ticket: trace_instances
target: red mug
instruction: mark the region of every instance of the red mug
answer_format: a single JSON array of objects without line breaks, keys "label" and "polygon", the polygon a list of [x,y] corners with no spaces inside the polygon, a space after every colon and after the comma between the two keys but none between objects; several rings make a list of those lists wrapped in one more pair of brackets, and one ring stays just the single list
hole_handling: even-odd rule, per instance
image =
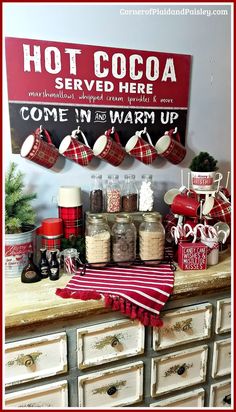
[{"label": "red mug", "polygon": [[[86,138],[83,132],[82,132],[79,127],[78,129],[73,131],[71,135],[69,135],[65,136],[63,140],[61,142],[59,147],[59,151],[62,155],[79,164],[82,166],[86,166],[89,164],[93,157],[93,152],[91,148],[89,146]],[[79,134],[80,135],[81,135],[83,139],[85,144],[81,143],[78,139]]]},{"label": "red mug", "polygon": [[36,163],[49,169],[54,166],[59,156],[59,152],[52,142],[51,138],[47,130],[41,127],[37,129],[30,135],[29,135],[23,143],[20,153],[22,157],[32,161]]},{"label": "red mug", "polygon": [[[130,138],[126,144],[125,149],[128,154],[134,157],[138,160],[145,164],[151,164],[157,157],[158,156],[156,151],[151,142],[150,135],[146,132],[146,128],[142,131],[138,131]],[[148,143],[140,136],[145,133],[148,139],[149,143]]]},{"label": "red mug", "polygon": [[187,194],[179,194],[174,197],[173,202],[171,206],[171,209],[172,213],[185,216],[191,217],[195,217],[199,216],[200,212],[200,204],[198,200],[195,197],[187,196]]},{"label": "red mug", "polygon": [[158,154],[169,161],[173,164],[177,164],[181,162],[184,158],[186,154],[186,148],[181,144],[180,139],[179,133],[175,130],[178,128],[165,132],[164,135],[160,138],[159,138],[155,146],[156,149]]},{"label": "red mug", "polygon": [[103,160],[105,160],[109,163],[114,166],[119,166],[122,162],[124,159],[126,154],[122,146],[121,145],[118,133],[113,128],[108,130],[102,135],[97,139],[93,147],[93,154]]}]

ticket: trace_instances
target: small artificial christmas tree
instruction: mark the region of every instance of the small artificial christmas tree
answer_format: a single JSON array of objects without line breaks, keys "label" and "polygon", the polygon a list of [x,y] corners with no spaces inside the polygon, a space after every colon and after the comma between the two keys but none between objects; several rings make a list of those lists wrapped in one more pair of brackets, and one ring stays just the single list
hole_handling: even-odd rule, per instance
[{"label": "small artificial christmas tree", "polygon": [[17,165],[13,162],[12,162],[6,175],[5,182],[5,233],[10,234],[24,232],[24,225],[33,225],[35,222],[35,213],[30,203],[33,199],[37,198],[35,193],[29,194],[24,193],[24,187],[23,178],[24,174],[16,171]]},{"label": "small artificial christmas tree", "polygon": [[217,162],[209,153],[205,152],[200,152],[198,155],[193,158],[191,163],[189,167],[191,171],[200,172],[213,172],[219,169],[216,167]]}]

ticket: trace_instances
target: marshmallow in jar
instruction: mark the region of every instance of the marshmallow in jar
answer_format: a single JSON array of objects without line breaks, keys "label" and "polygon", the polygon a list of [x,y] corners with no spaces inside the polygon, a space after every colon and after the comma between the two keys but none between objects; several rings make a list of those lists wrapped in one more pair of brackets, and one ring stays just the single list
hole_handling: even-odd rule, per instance
[{"label": "marshmallow in jar", "polygon": [[153,210],[154,202],[154,192],[152,186],[152,175],[144,174],[146,175],[142,175],[142,180],[140,189],[139,194],[139,211],[151,211]]}]

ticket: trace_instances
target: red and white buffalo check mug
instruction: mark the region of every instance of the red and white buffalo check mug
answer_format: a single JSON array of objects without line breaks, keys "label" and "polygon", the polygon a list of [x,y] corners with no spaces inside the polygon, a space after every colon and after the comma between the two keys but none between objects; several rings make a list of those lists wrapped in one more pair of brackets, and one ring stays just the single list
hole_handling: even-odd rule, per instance
[{"label": "red and white buffalo check mug", "polygon": [[94,145],[93,148],[93,154],[103,160],[105,160],[109,163],[114,166],[118,166],[121,164],[125,157],[126,153],[121,145],[118,133],[115,131],[114,126],[113,128],[108,130],[96,140]]},{"label": "red and white buffalo check mug", "polygon": [[[156,151],[154,147],[153,146],[151,139],[145,128],[145,129],[141,131],[137,131],[128,141],[125,147],[126,152],[130,155],[134,157],[145,164],[151,164],[156,158],[158,156]],[[147,138],[149,143],[147,143],[141,136],[144,134]]]},{"label": "red and white buffalo check mug", "polygon": [[33,162],[45,167],[49,169],[53,168],[53,167],[58,159],[59,155],[58,149],[53,145],[49,132],[41,126],[37,129],[33,133],[26,138],[22,145],[20,153],[22,157],[32,161]]},{"label": "red and white buffalo check mug", "polygon": [[[86,166],[89,164],[93,157],[93,152],[89,145],[87,140],[84,134],[80,129],[80,127],[79,126],[76,130],[72,131],[71,135],[69,135],[65,136],[63,140],[61,142],[59,147],[59,151],[62,155],[79,164],[82,166]],[[79,138],[80,134],[83,139],[85,144],[81,143],[78,139]]]},{"label": "red and white buffalo check mug", "polygon": [[180,139],[179,133],[177,132],[177,128],[165,132],[163,136],[159,138],[155,146],[156,149],[158,154],[162,157],[166,159],[173,164],[177,164],[181,162],[184,158],[186,154],[186,148],[181,144]]}]

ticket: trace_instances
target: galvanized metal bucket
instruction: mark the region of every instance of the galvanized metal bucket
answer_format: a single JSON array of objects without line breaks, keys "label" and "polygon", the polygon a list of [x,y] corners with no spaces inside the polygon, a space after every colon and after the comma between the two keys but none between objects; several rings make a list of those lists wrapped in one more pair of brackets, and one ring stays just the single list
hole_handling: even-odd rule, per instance
[{"label": "galvanized metal bucket", "polygon": [[31,251],[35,252],[36,246],[36,227],[31,225],[27,226],[29,227],[25,227],[25,231],[21,233],[13,234],[5,234],[5,276],[8,278],[13,278],[20,277],[23,269],[28,263],[28,253]]}]

